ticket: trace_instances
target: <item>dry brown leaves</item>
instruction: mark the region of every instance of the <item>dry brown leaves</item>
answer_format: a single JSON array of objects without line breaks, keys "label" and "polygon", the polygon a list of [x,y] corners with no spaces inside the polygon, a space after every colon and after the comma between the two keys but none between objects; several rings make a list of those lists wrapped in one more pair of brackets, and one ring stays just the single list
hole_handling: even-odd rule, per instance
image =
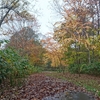
[{"label": "dry brown leaves", "polygon": [[53,96],[58,93],[69,90],[72,91],[80,91],[87,92],[84,88],[76,86],[73,84],[69,82],[63,81],[53,78],[51,78],[42,73],[43,74],[34,74],[29,77],[26,82],[22,87],[14,89],[7,91],[6,91],[2,94],[1,95],[0,100],[42,100],[42,98],[49,96]]}]

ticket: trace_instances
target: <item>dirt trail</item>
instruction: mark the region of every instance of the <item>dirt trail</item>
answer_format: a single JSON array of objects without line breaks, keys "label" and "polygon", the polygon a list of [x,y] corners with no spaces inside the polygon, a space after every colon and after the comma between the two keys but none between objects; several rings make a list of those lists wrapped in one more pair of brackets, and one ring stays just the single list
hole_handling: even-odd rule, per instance
[{"label": "dirt trail", "polygon": [[[9,91],[6,91],[1,95],[0,100],[42,100],[44,97],[53,96],[56,94],[62,93],[62,92],[67,91],[79,92],[84,92],[90,95],[91,97],[92,95],[92,94],[87,92],[84,88],[76,86],[73,84],[69,82],[59,80],[59,79],[52,78],[45,75],[45,73],[40,73],[42,74],[34,74],[29,77],[25,82],[25,84],[21,87],[17,89],[15,88]],[[92,99],[95,100],[100,100],[98,99]],[[66,96],[67,94],[67,92],[66,92]]]}]

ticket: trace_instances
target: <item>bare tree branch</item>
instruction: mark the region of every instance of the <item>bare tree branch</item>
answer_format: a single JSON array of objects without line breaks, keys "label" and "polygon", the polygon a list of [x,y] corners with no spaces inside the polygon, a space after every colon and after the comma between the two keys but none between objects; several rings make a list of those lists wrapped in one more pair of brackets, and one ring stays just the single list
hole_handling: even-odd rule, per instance
[{"label": "bare tree branch", "polygon": [[6,6],[0,8],[1,9],[8,9],[8,10],[5,15],[1,18],[0,23],[0,28],[4,20],[12,9],[13,11],[15,6],[19,1],[19,0],[16,1],[14,0],[11,2],[11,6],[10,8],[7,4]]}]

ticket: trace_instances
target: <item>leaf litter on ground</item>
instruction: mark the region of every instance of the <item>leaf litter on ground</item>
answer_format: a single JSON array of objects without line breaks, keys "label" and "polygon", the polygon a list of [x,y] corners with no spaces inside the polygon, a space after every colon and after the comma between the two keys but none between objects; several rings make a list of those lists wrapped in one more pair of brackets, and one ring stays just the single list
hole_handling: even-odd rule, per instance
[{"label": "leaf litter on ground", "polygon": [[[46,100],[42,98],[49,97],[51,97],[49,96],[53,97],[58,94],[63,93],[65,92],[63,91],[66,91],[66,95],[70,92],[76,92],[74,93],[78,92],[82,92],[87,94],[93,98],[95,98],[92,100],[100,100],[99,98],[92,93],[85,90],[85,88],[78,86],[77,86],[72,83],[67,81],[63,81],[59,79],[47,76],[45,73],[37,73],[39,74],[34,74],[28,77],[25,82],[22,86],[18,88],[14,88],[10,90],[5,90],[2,94],[1,92],[0,100]],[[69,92],[67,92],[68,90]]]}]

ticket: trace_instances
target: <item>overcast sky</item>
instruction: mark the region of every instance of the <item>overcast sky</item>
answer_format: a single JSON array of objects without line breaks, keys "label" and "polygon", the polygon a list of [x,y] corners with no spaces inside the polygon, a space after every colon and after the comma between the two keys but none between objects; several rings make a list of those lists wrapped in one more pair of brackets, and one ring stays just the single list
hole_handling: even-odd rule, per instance
[{"label": "overcast sky", "polygon": [[[44,35],[49,32],[52,32],[53,30],[53,24],[58,21],[60,21],[61,17],[60,19],[60,16],[58,16],[56,11],[55,10],[53,6],[53,0],[36,0],[36,2],[33,2],[33,0],[27,0],[29,1],[31,6],[28,7],[31,13],[33,13],[34,16],[34,11],[36,16],[37,16],[39,24],[40,24],[39,32],[43,34]],[[6,35],[2,36],[0,34],[0,40],[3,39],[7,39],[7,36]],[[59,1],[61,0],[57,0]],[[35,12],[34,10],[35,8]]]},{"label": "overcast sky", "polygon": [[[38,18],[38,20],[41,26],[40,28],[40,32],[43,34],[47,34],[45,33],[50,32],[53,30],[53,24],[61,19],[60,16],[57,16],[56,11],[54,9],[52,3],[53,5],[53,0],[37,0],[36,4],[35,5],[35,9],[37,9],[37,13],[36,11]],[[32,2],[32,0],[28,0],[31,2]],[[57,0],[59,1],[61,0]],[[34,3],[33,4],[34,6]]]},{"label": "overcast sky", "polygon": [[[35,13],[38,19],[39,24],[41,25],[39,31],[41,33],[44,35],[49,32],[52,32],[53,30],[53,24],[58,21],[60,21],[61,17],[57,15],[55,10],[54,9],[52,3],[53,5],[53,0],[37,0],[36,4],[35,2],[35,7],[34,4],[33,0],[27,0],[30,2],[31,6],[29,8],[32,14],[33,13],[34,15],[33,9],[34,11],[34,6],[36,10]],[[0,35],[0,40],[5,39],[9,39],[9,36],[4,35]],[[61,1],[59,0],[58,0],[59,2]]]}]

